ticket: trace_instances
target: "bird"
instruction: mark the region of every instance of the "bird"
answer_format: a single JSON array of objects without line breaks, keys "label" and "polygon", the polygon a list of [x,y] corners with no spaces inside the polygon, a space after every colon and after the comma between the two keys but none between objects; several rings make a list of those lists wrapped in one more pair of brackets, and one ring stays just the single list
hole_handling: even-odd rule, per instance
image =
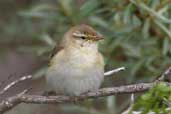
[{"label": "bird", "polygon": [[58,94],[66,95],[71,96],[78,96],[84,94],[88,92],[97,91],[101,86],[103,82],[104,78],[104,59],[101,53],[99,52],[98,47],[98,43],[105,38],[100,34],[93,28],[91,26],[84,24],[80,24],[82,25],[77,25],[68,30],[64,35],[61,42],[60,43],[59,49],[55,49],[56,51],[53,55],[49,63],[49,66],[46,73],[46,80],[47,86],[49,91],[54,91]]}]

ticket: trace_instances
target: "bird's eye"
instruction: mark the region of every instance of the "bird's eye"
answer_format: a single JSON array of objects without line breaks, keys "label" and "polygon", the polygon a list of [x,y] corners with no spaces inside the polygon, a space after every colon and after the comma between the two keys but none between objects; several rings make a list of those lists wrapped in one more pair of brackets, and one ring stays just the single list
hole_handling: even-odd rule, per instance
[{"label": "bird's eye", "polygon": [[79,37],[84,40],[85,39],[87,39],[83,36]]}]

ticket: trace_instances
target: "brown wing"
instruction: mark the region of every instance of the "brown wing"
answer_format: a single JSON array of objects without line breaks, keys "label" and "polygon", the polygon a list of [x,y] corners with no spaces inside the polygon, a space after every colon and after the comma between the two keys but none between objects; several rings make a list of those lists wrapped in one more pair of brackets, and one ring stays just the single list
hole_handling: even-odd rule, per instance
[{"label": "brown wing", "polygon": [[63,49],[63,46],[59,45],[56,45],[53,49],[50,55],[50,59],[61,50]]},{"label": "brown wing", "polygon": [[48,65],[52,64],[51,63],[52,58],[57,54],[59,53],[57,52],[60,52],[63,48],[63,46],[61,45],[56,45],[52,50],[50,55],[49,58],[49,64]]}]

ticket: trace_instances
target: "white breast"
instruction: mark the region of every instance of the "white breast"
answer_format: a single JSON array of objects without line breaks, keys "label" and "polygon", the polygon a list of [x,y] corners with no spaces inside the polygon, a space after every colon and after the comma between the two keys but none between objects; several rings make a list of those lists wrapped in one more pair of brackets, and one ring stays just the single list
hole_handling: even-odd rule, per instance
[{"label": "white breast", "polygon": [[[98,89],[103,81],[104,75],[103,65],[99,66],[94,63],[93,65],[93,63],[96,56],[93,55],[89,53],[84,55],[84,53],[78,55],[78,53],[74,51],[73,56],[65,61],[61,62],[58,63],[60,64],[56,64],[52,66],[48,69],[47,75],[46,77],[48,85],[51,89],[57,91],[55,92],[67,95],[79,95],[83,93],[85,93],[89,91],[94,91]],[[86,57],[87,56],[89,57]]]}]

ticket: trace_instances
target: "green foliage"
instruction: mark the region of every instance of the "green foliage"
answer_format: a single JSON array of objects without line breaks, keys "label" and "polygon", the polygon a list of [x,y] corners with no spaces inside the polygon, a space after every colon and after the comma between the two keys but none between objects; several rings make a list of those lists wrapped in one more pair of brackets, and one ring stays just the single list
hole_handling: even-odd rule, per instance
[{"label": "green foliage", "polygon": [[139,100],[135,103],[133,110],[138,110],[142,111],[142,114],[145,114],[151,111],[151,112],[155,112],[157,114],[162,113],[167,114],[171,113],[170,105],[171,103],[171,87],[170,83],[169,85],[163,84],[165,83],[161,83],[159,84],[153,88],[147,93],[141,96]]}]

